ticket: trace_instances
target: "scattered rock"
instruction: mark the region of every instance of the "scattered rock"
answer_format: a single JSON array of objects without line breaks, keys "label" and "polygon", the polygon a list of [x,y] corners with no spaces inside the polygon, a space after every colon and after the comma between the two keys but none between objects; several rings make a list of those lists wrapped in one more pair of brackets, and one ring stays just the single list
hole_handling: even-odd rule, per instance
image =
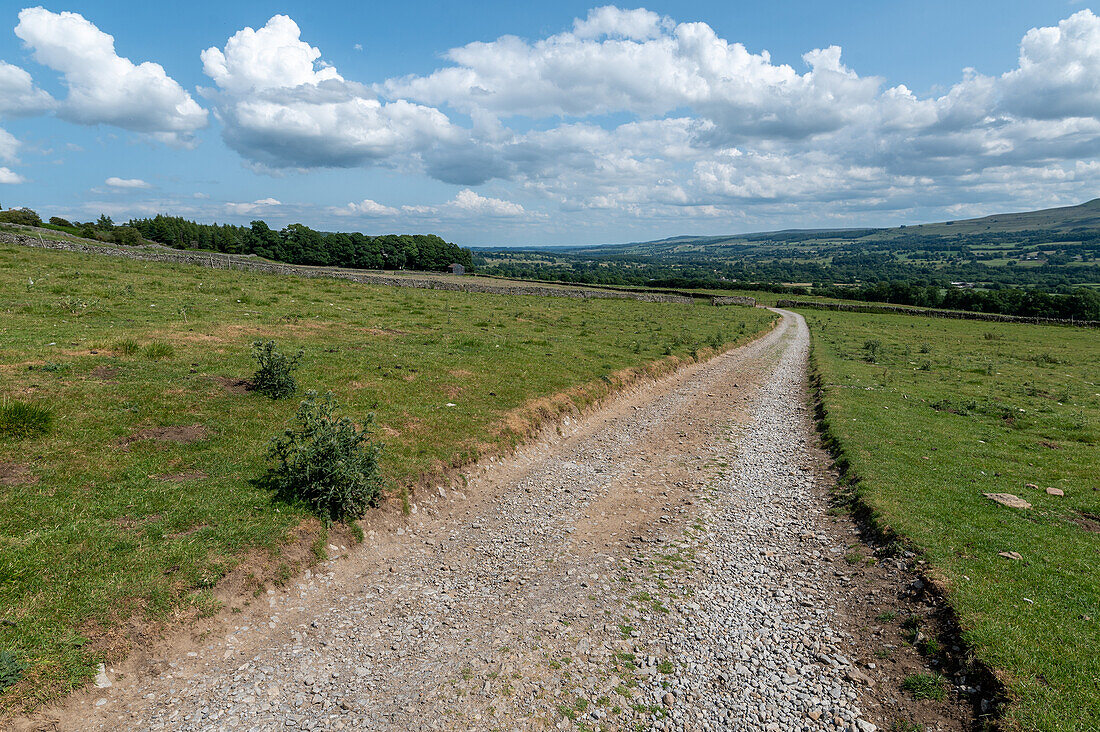
[{"label": "scattered rock", "polygon": [[1028,509],[1032,508],[1030,503],[1013,494],[1003,493],[983,493],[983,496],[1000,504],[1013,508]]},{"label": "scattered rock", "polygon": [[1006,552],[1001,552],[997,555],[1005,558],[1019,561],[1023,559],[1022,555],[1017,552],[1013,551],[1008,551]]},{"label": "scattered rock", "polygon": [[1060,489],[1052,487],[1048,487],[1044,490],[1048,495],[1061,497],[1064,496],[1064,491]]},{"label": "scattered rock", "polygon": [[94,681],[96,688],[102,689],[111,687],[112,683],[108,677],[106,671],[105,664],[99,663]]}]

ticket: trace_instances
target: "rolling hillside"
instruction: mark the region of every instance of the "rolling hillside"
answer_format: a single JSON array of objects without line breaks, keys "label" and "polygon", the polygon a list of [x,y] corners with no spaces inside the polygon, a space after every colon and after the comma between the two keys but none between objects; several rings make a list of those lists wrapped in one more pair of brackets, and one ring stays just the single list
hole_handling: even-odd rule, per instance
[{"label": "rolling hillside", "polygon": [[475,263],[485,274],[609,284],[664,285],[729,288],[736,284],[861,287],[885,282],[927,287],[959,287],[983,289],[1020,288],[1067,294],[1078,288],[1100,288],[1100,198],[1076,206],[996,215],[974,219],[889,228],[863,228],[778,231],[726,236],[678,237],[656,241],[545,250],[504,250],[476,252]]},{"label": "rolling hillside", "polygon": [[600,255],[626,254],[654,257],[692,253],[712,253],[734,247],[773,245],[819,246],[825,244],[899,241],[919,237],[960,237],[1010,235],[1032,232],[1050,235],[1083,234],[1100,234],[1100,197],[1079,205],[1024,212],[996,214],[980,218],[886,228],[808,229],[794,229],[723,236],[680,236],[654,241],[564,248],[559,251],[577,254]]}]

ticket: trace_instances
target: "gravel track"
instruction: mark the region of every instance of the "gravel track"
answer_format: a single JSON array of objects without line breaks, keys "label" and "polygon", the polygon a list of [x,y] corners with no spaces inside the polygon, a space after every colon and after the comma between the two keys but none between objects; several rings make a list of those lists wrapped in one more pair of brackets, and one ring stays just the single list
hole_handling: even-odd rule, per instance
[{"label": "gravel track", "polygon": [[628,393],[506,459],[477,466],[458,484],[419,492],[410,517],[382,512],[366,521],[367,541],[310,571],[287,587],[269,591],[240,612],[224,612],[187,638],[143,650],[118,669],[107,669],[112,687],[81,692],[42,718],[54,729],[254,730],[315,729],[623,729],[875,729],[860,717],[861,675],[844,655],[846,636],[833,622],[841,593],[817,567],[821,555],[843,551],[817,524],[827,509],[819,455],[814,451],[805,395],[808,332],[802,317],[787,312],[775,330],[750,344]]}]

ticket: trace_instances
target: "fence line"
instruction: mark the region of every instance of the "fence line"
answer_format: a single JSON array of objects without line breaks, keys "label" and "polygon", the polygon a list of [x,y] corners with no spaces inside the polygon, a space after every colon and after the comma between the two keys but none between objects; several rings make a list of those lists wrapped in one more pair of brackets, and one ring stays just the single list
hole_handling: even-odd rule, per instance
[{"label": "fence line", "polygon": [[873,313],[900,314],[917,316],[975,320],[995,322],[1010,322],[1030,324],[1051,324],[1090,328],[1100,328],[1100,321],[1082,321],[1078,320],[1006,315],[1001,314],[921,308],[915,308],[887,305],[815,302],[783,299],[777,302],[777,307],[786,308],[802,308]]}]

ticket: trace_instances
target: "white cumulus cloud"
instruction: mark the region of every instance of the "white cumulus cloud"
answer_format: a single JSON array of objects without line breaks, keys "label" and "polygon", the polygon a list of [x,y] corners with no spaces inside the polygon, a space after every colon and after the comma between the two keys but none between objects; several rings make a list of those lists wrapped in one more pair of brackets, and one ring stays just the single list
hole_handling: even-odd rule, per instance
[{"label": "white cumulus cloud", "polygon": [[113,176],[105,179],[105,184],[110,187],[118,189],[150,189],[152,185],[143,180],[135,178],[131,179],[125,179]]},{"label": "white cumulus cloud", "polygon": [[470,189],[466,189],[459,192],[449,206],[459,211],[466,213],[500,217],[509,217],[524,216],[526,212],[522,205],[502,199],[482,196]]},{"label": "white cumulus cloud", "polygon": [[230,37],[222,49],[210,48],[202,52],[203,69],[218,88],[210,97],[215,101],[227,143],[251,161],[271,168],[347,167],[385,163],[396,156],[415,154],[459,133],[441,111],[402,100],[383,103],[361,85],[346,81],[333,67],[320,62],[320,51],[301,40],[299,26],[288,16],[275,15],[260,29],[245,28]]},{"label": "white cumulus cloud", "polygon": [[242,215],[246,215],[258,212],[268,211],[276,207],[282,206],[281,202],[274,198],[269,197],[251,202],[228,202],[224,204],[226,211],[232,214]]},{"label": "white cumulus cloud", "polygon": [[17,184],[25,182],[25,180],[22,176],[6,167],[0,167],[0,184]]},{"label": "white cumulus cloud", "polygon": [[35,86],[29,73],[21,68],[0,60],[0,114],[13,115],[32,115],[47,111],[53,107],[54,101],[50,95]]},{"label": "white cumulus cloud", "polygon": [[167,75],[163,67],[153,62],[134,63],[116,53],[114,39],[79,14],[70,12],[55,13],[39,7],[21,10],[15,33],[31,51],[35,61],[60,73],[68,89],[68,96],[59,105],[57,113],[67,120],[86,125],[106,124],[149,135],[170,143],[190,143],[195,131],[207,125],[207,114],[179,84]]},{"label": "white cumulus cloud", "polygon": [[344,207],[332,209],[334,214],[346,216],[388,217],[399,214],[398,209],[387,206],[370,199],[363,199],[362,201],[349,203]]},{"label": "white cumulus cloud", "polygon": [[1068,117],[1100,117],[1100,19],[1089,10],[1082,10],[1063,20],[1055,27],[1036,28],[1029,31],[1021,41],[1018,68],[1005,74],[1000,80],[1006,111],[1037,119],[1058,119]]},{"label": "white cumulus cloud", "polygon": [[15,161],[20,144],[19,140],[5,130],[0,127],[0,160],[11,162]]}]

